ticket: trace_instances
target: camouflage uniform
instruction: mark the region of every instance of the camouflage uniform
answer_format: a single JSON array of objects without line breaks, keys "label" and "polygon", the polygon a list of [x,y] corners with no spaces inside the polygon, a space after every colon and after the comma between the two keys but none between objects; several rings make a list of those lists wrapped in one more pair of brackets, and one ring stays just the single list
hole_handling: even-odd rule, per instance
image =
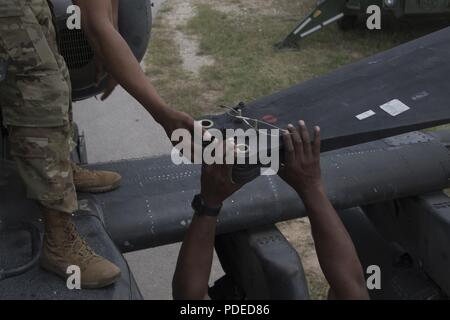
[{"label": "camouflage uniform", "polygon": [[11,145],[11,153],[17,164],[19,172],[27,187],[28,196],[38,201],[47,208],[70,213],[78,209],[70,159],[70,153],[73,146],[71,131],[71,89],[69,73],[63,58],[58,51],[55,30],[50,9],[46,0],[0,0],[0,59],[9,61],[7,77],[0,85],[0,106],[3,117],[3,124],[8,128]]}]

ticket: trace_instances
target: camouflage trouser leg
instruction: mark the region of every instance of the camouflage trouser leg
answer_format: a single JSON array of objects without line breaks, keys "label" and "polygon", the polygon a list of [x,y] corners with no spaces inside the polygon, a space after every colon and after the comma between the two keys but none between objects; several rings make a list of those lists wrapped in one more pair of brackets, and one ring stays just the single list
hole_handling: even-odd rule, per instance
[{"label": "camouflage trouser leg", "polygon": [[17,164],[18,169],[27,187],[28,198],[38,199],[44,207],[63,212],[71,213],[77,209],[77,203],[76,192],[73,183],[72,169],[70,158],[71,130],[69,125],[63,127],[45,128],[9,127],[9,131],[11,146],[11,153]]},{"label": "camouflage trouser leg", "polygon": [[38,200],[47,208],[70,213],[76,210],[77,203],[70,162],[70,152],[72,147],[71,108],[71,90],[69,73],[63,58],[58,51],[55,30],[52,21],[52,16],[46,0],[0,0],[0,59],[9,60],[7,79],[0,84],[0,103],[4,124],[10,132],[11,152],[16,161],[20,173],[27,187],[29,197]]}]

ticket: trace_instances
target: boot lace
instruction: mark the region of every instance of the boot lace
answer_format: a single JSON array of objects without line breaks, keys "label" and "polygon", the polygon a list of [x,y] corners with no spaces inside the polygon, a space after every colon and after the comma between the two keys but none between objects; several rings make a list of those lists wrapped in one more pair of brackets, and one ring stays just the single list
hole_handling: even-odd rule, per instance
[{"label": "boot lace", "polygon": [[63,244],[63,248],[67,249],[74,253],[80,257],[82,264],[87,263],[97,255],[95,253],[85,241],[78,233],[74,224],[73,223],[69,223],[64,226],[64,231],[67,236]]},{"label": "boot lace", "polygon": [[97,175],[97,172],[95,171],[91,171],[87,169],[81,167],[72,162],[72,169],[73,173],[82,174]]}]

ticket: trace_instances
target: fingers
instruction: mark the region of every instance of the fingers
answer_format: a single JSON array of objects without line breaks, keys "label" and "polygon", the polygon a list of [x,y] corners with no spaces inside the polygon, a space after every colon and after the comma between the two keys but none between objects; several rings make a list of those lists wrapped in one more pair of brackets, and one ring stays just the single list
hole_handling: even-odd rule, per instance
[{"label": "fingers", "polygon": [[286,132],[287,131],[283,131],[282,135],[283,135],[284,148],[285,156],[285,160],[287,165],[292,164],[295,162],[295,151],[290,131]]},{"label": "fingers", "polygon": [[236,158],[235,144],[229,140],[220,141],[216,139],[211,142],[214,147],[216,151],[215,157],[218,157],[214,163],[210,164],[210,167],[214,167],[216,172],[221,174],[223,176],[227,175],[229,170],[228,169],[233,167],[233,163]]},{"label": "fingers", "polygon": [[307,127],[304,121],[300,119],[299,124],[299,129],[296,129],[293,125],[288,125],[287,131],[282,131],[285,148],[285,154],[286,164],[293,163],[296,161],[302,161],[302,159],[314,157],[319,157],[320,155],[321,142],[320,141],[320,128],[316,126],[314,129],[314,139],[315,140],[311,141],[310,135]]},{"label": "fingers", "polygon": [[104,101],[109,98],[109,97],[112,93],[114,90],[114,88],[107,88],[103,93],[100,99],[102,100],[100,101]]},{"label": "fingers", "polygon": [[[224,141],[224,157],[225,163],[228,163],[231,167],[231,164],[235,162],[237,157],[237,151],[236,144],[233,137]],[[228,160],[228,157],[230,161],[226,161]],[[229,156],[229,157],[226,156],[230,155]],[[233,161],[230,160],[232,159]]]},{"label": "fingers", "polygon": [[284,180],[286,180],[288,174],[288,170],[286,166],[286,164],[280,163],[280,166],[278,172],[277,171],[278,176],[279,176]]},{"label": "fingers", "polygon": [[288,129],[292,138],[293,144],[294,145],[295,157],[299,159],[296,160],[300,160],[303,156],[303,142],[301,137],[298,131],[292,124],[288,125]]},{"label": "fingers", "polygon": [[204,191],[207,187],[216,189],[215,193],[219,194],[221,198],[226,199],[233,193],[240,189],[244,185],[234,183],[232,179],[233,164],[226,162],[227,154],[234,156],[236,156],[235,141],[225,140],[221,142],[216,141],[217,146],[217,150],[220,149],[221,157],[223,156],[223,163],[215,162],[213,164],[207,165],[204,161],[202,168],[202,180],[204,184]]},{"label": "fingers", "polygon": [[233,180],[232,178],[232,174],[233,166],[231,165],[223,165],[223,172],[226,183],[228,183],[232,185],[235,185],[235,187],[239,187],[241,185],[236,184]]},{"label": "fingers", "polygon": [[301,139],[303,140],[304,150],[304,155],[307,156],[307,157],[312,155],[311,141],[309,133],[305,123],[303,120],[301,120],[299,121],[300,127],[300,131]]},{"label": "fingers", "polygon": [[320,127],[316,126],[314,129],[314,139],[312,147],[313,152],[313,156],[316,158],[320,157],[321,142]]},{"label": "fingers", "polygon": [[225,147],[225,163],[222,167],[222,171],[225,185],[230,187],[233,193],[243,187],[247,183],[238,183],[234,182],[232,176],[233,168],[238,156],[237,153],[237,147],[233,137],[229,139],[224,141]]},{"label": "fingers", "polygon": [[[194,131],[196,126],[199,125],[201,126],[201,123],[199,121],[195,121],[191,116],[183,112],[177,111],[176,110],[177,118],[176,116],[178,126],[185,129],[189,130],[192,134]],[[205,131],[204,127],[202,130]]]},{"label": "fingers", "polygon": [[105,90],[104,91],[102,96],[101,97],[101,101],[103,101],[107,99],[115,89],[117,85],[117,84],[114,79],[109,76],[108,79]]}]

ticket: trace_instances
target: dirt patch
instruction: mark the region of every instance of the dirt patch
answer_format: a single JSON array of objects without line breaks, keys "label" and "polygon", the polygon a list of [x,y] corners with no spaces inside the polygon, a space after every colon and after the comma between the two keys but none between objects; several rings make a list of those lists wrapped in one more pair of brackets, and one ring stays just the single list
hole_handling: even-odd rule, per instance
[{"label": "dirt patch", "polygon": [[278,10],[273,1],[269,0],[265,1],[255,0],[233,0],[229,1],[211,0],[199,0],[194,2],[198,3],[207,4],[213,6],[215,10],[217,10],[223,13],[230,13],[236,15],[236,14],[244,16],[250,14],[257,12],[258,15],[270,15],[277,14]]},{"label": "dirt patch", "polygon": [[189,34],[184,31],[186,25],[196,14],[196,5],[203,4],[211,5],[217,10],[224,13],[232,13],[236,15],[250,15],[256,12],[259,15],[272,15],[277,14],[278,10],[273,4],[273,1],[269,1],[245,0],[247,1],[236,0],[227,2],[216,0],[168,0],[167,4],[173,9],[164,16],[164,20],[173,31],[174,41],[178,47],[180,55],[182,59],[182,65],[185,70],[197,76],[203,66],[212,66],[215,62],[214,57],[200,54],[199,43],[199,38],[195,35]]},{"label": "dirt patch", "polygon": [[182,31],[182,30],[186,25],[196,14],[195,3],[197,1],[189,0],[171,0],[169,2],[173,10],[165,16],[165,21],[174,32],[174,40],[179,50],[180,55],[183,61],[182,65],[185,70],[191,72],[197,76],[203,66],[209,66],[214,64],[214,60],[211,56],[199,55],[199,43],[198,38],[194,35],[189,35]]},{"label": "dirt patch", "polygon": [[209,90],[199,74],[203,67],[214,65],[214,60],[209,56],[198,54],[198,36],[187,34],[185,25],[195,14],[195,7],[178,0],[167,0],[162,5],[158,14],[153,22],[152,35],[148,52],[145,58],[145,71],[157,89],[162,98],[173,107],[197,117],[206,113],[211,113],[209,106],[214,105],[217,98],[217,91]]}]

